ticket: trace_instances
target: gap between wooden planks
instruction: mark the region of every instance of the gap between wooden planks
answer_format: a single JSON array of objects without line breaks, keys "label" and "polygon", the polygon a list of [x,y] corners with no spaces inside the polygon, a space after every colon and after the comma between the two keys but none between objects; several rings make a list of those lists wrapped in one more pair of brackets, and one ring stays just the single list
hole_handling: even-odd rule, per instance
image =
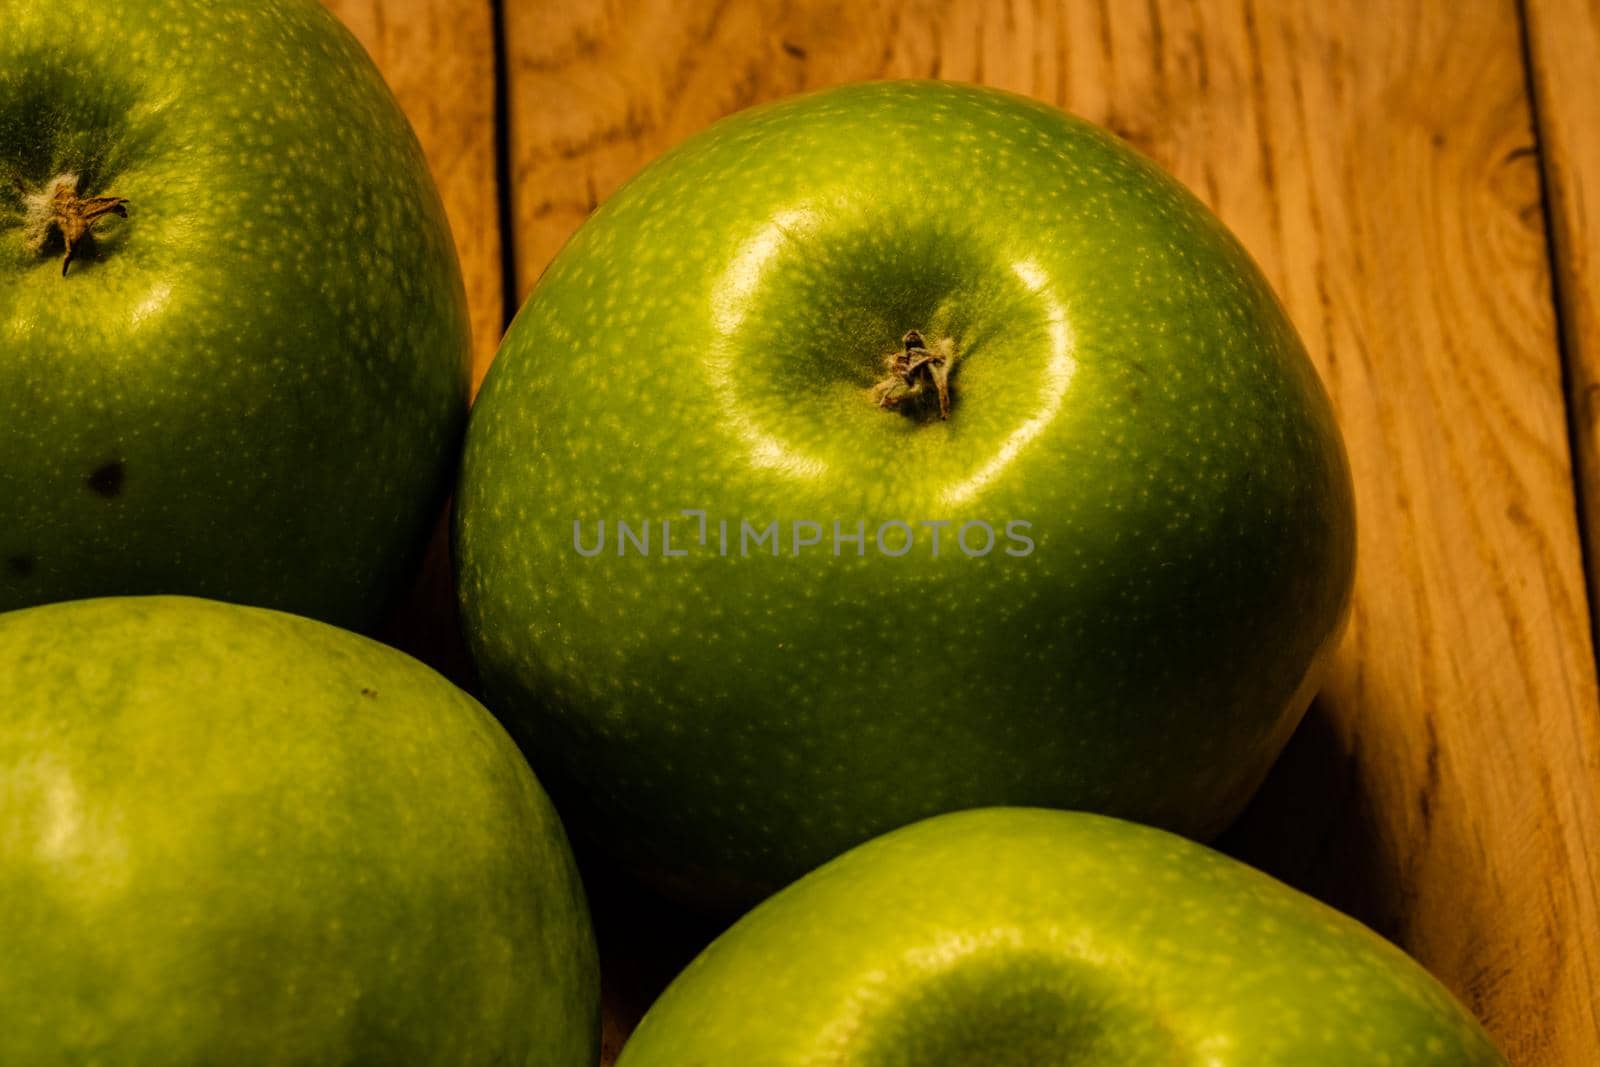
[{"label": "gap between wooden planks", "polygon": [[1590,271],[1600,247],[1600,7],[1591,0],[1525,0],[1525,37],[1543,164],[1546,210],[1556,277],[1556,294],[1569,377],[1568,384],[1588,554],[1591,605],[1600,599],[1600,498],[1600,281]]},{"label": "gap between wooden planks", "polygon": [[[983,82],[1046,99],[1110,126],[1181,177],[1220,213],[1264,266],[1292,313],[1334,397],[1355,467],[1361,530],[1357,607],[1337,671],[1258,802],[1223,843],[1234,852],[1362,918],[1415,954],[1476,1010],[1516,1064],[1554,1067],[1600,1061],[1600,795],[1600,717],[1579,543],[1539,171],[1518,7],[1510,0],[1318,3],[908,2],[505,2],[514,281],[521,295],[585,215],[650,158],[728,111],[792,92],[865,77],[936,76]],[[486,3],[461,0],[340,0],[334,4],[376,51],[439,169],[467,266],[482,354],[501,314],[493,178],[493,46]],[[1579,0],[1528,0],[1558,261],[1576,274],[1595,226],[1582,212],[1580,170],[1594,175],[1596,122],[1570,105],[1593,75],[1567,34],[1595,17]],[[1600,381],[1594,294],[1559,278],[1576,383]],[[1595,452],[1588,407],[1579,407],[1579,447]]]}]

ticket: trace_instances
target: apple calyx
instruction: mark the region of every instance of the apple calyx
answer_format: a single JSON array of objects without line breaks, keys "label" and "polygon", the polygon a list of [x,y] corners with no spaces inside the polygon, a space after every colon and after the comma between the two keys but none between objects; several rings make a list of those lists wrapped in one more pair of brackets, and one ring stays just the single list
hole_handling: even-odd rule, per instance
[{"label": "apple calyx", "polygon": [[60,233],[65,247],[62,263],[62,276],[66,275],[71,264],[96,222],[108,215],[127,217],[128,199],[115,196],[81,197],[78,192],[79,176],[68,172],[55,178],[38,193],[25,193],[28,217],[29,248],[35,252],[42,252],[52,231]]},{"label": "apple calyx", "polygon": [[949,378],[956,361],[954,341],[947,337],[928,347],[918,330],[910,330],[902,337],[902,349],[883,357],[887,375],[873,386],[872,397],[881,409],[895,409],[905,401],[925,398],[931,388],[937,395],[941,421],[948,419],[950,411]]}]

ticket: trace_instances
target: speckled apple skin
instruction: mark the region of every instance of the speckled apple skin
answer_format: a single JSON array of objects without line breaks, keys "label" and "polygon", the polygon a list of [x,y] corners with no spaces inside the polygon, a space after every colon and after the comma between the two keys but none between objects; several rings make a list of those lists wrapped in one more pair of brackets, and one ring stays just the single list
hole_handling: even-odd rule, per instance
[{"label": "speckled apple skin", "polygon": [[[466,406],[470,349],[463,285],[447,222],[415,137],[361,46],[314,0],[4,0],[0,38],[0,610],[74,597],[130,593],[187,593],[270,606],[362,628],[373,626],[408,582],[454,476]],[[129,218],[101,221],[94,241],[62,276],[60,238],[31,249],[25,199],[65,172],[79,175],[82,194],[127,197]]]},{"label": "speckled apple skin", "polygon": [[[941,811],[998,803],[1095,809],[1203,836],[1219,831],[1249,798],[1309,702],[1347,613],[1355,556],[1349,469],[1328,401],[1289,322],[1257,268],[1212,214],[1171,178],[1100,128],[1012,94],[937,82],[858,84],[753,109],[723,121],[662,157],[608,201],[554,260],[509,332],[470,418],[455,528],[459,596],[488,704],[519,736],[564,811],[637,870],[691,897],[743,900],[771,890],[867,837]],[[879,409],[870,390],[907,329],[954,341],[958,353],[949,421]],[[917,551],[889,559],[869,539],[888,520],[1031,521],[1032,554],[966,557],[947,528],[938,560],[923,529]],[[579,556],[572,526],[652,522],[654,552]],[[781,555],[719,556],[717,519],[784,522]],[[790,521],[820,522],[825,546],[793,556]],[[847,534],[866,522],[866,555],[831,555],[833,521]],[[680,558],[662,555],[660,522],[670,518]],[[709,512],[710,546],[680,508]]]},{"label": "speckled apple skin", "polygon": [[617,1067],[1217,1067],[1505,1067],[1506,1062],[1469,1014],[1415,962],[1361,924],[1235,861],[1175,835],[1100,816],[1033,809],[990,809],[937,817],[879,838],[829,863],[758,907],[707,948],[657,1000],[622,1053]]},{"label": "speckled apple skin", "polygon": [[513,743],[480,705],[426,667],[385,646],[298,616],[186,598],[149,597],[78,601],[0,615],[0,1020],[0,1063],[60,1067],[330,1067],[383,1064],[417,1067],[593,1067],[598,1054],[598,966],[582,890],[562,825]]}]

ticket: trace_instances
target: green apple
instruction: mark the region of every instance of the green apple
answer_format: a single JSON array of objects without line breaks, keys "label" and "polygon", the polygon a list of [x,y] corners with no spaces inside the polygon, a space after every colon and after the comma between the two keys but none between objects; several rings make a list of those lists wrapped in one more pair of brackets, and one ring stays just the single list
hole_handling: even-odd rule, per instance
[{"label": "green apple", "polygon": [[598,1045],[598,977],[585,901],[562,825],[514,745],[482,707],[420,663],[367,639],[288,614],[186,598],[150,597],[77,601],[0,614],[0,1064],[37,1065],[324,1067],[364,1064],[453,1067],[593,1067]]},{"label": "green apple", "polygon": [[455,531],[459,596],[489,705],[528,745],[559,806],[636,870],[700,898],[746,898],[772,889],[865,838],[936,812],[998,803],[1097,809],[1205,837],[1224,827],[1251,795],[1309,702],[1347,614],[1354,558],[1351,482],[1329,403],[1293,329],[1258,270],[1216,219],[1172,179],[1100,128],[1003,92],[932,82],[853,85],[750,110],[715,125],[650,166],[603,206],[554,260],[507,336],[470,419]]},{"label": "green apple", "polygon": [[623,1051],[617,1067],[1226,1067],[1505,1067],[1506,1062],[1469,1014],[1413,960],[1360,924],[1236,861],[1172,834],[1101,816],[1034,809],[986,809],[933,818],[860,846],[763,903],[705,950],[655,1003]]},{"label": "green apple", "polygon": [[410,580],[454,473],[466,408],[469,330],[460,271],[440,201],[410,127],[359,44],[313,0],[4,0],[0,41],[0,610],[80,596],[179,592],[266,605],[360,627],[374,626]]}]

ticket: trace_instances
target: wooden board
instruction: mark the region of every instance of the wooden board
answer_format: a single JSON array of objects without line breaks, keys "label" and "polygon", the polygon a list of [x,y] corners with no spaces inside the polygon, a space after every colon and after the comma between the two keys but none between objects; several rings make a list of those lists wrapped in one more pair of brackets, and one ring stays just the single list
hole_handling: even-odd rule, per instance
[{"label": "wooden board", "polygon": [[[1572,422],[1589,560],[1600,560],[1600,281],[1594,274],[1600,263],[1600,6],[1592,0],[1527,0],[1526,37],[1545,186],[1563,344],[1568,367]],[[1590,563],[1590,602],[1600,593],[1599,571]]]},{"label": "wooden board", "polygon": [[[1319,3],[916,0],[816,0],[800,3],[569,0],[535,4],[510,1],[503,12],[514,288],[522,295],[585,215],[649,159],[724,113],[790,92],[866,77],[937,76],[988,83],[1053,101],[1112,127],[1194,187],[1241,236],[1283,295],[1335,399],[1357,477],[1361,556],[1355,619],[1331,681],[1257,802],[1223,842],[1230,850],[1359,916],[1415,954],[1478,1013],[1517,1065],[1555,1067],[1600,1062],[1600,710],[1575,499],[1553,281],[1583,406],[1575,423],[1586,457],[1595,455],[1592,383],[1600,380],[1595,293],[1581,284],[1595,229],[1597,154],[1595,11],[1582,0],[1528,0],[1527,26],[1514,0],[1418,0],[1401,8],[1376,0]],[[608,955],[608,1039],[613,1047],[662,981],[708,932],[609,889],[596,902]],[[415,70],[428,107],[448,93],[433,33],[396,67]],[[1558,275],[1551,274],[1541,186],[1550,186]],[[380,4],[401,11],[483,8],[440,0]],[[1528,85],[1538,86],[1541,158]]]}]

